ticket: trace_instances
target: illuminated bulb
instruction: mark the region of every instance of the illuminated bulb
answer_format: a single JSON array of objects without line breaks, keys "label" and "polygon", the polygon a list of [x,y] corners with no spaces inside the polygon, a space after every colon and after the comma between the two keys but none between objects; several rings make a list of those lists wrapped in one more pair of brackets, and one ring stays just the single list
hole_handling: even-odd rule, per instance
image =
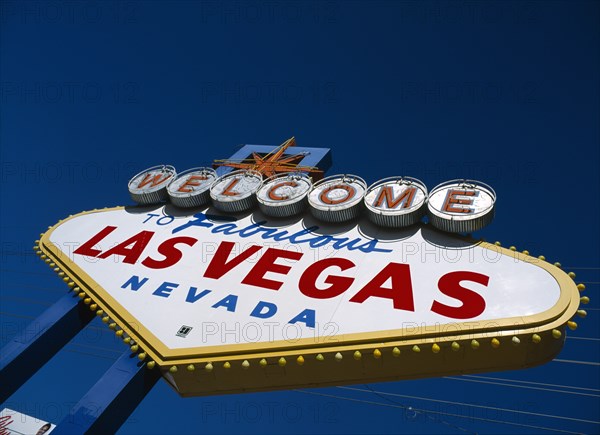
[{"label": "illuminated bulb", "polygon": [[524,255],[529,255],[529,251],[528,250],[524,250],[522,251]]},{"label": "illuminated bulb", "polygon": [[85,303],[83,304],[89,305],[91,302],[92,301],[91,298],[87,297],[88,298],[84,298],[83,302]]},{"label": "illuminated bulb", "polygon": [[586,288],[585,284],[581,283],[577,285],[577,289],[581,292],[585,290]]},{"label": "illuminated bulb", "polygon": [[587,316],[587,312],[584,310],[577,310],[577,315],[582,318],[585,318]]},{"label": "illuminated bulb", "polygon": [[457,351],[460,350],[460,344],[458,342],[454,341],[451,345],[451,347],[453,351]]},{"label": "illuminated bulb", "polygon": [[584,296],[580,298],[580,302],[583,304],[588,304],[590,302],[590,298],[586,296]]},{"label": "illuminated bulb", "polygon": [[98,308],[97,304],[91,304],[89,308],[90,308],[91,311],[96,311],[97,307]]},{"label": "illuminated bulb", "polygon": [[53,268],[57,265],[56,264],[52,262],[48,265]]},{"label": "illuminated bulb", "polygon": [[129,344],[131,342],[131,338],[129,337],[124,337],[123,339],[124,343]]},{"label": "illuminated bulb", "polygon": [[536,344],[540,343],[542,341],[541,336],[537,334],[533,334],[532,337],[532,342]]},{"label": "illuminated bulb", "polygon": [[480,345],[478,341],[474,339],[471,341],[471,345],[472,349],[478,349]]},{"label": "illuminated bulb", "polygon": [[303,365],[305,360],[304,359],[302,355],[301,355],[297,357],[296,361],[298,365]]},{"label": "illuminated bulb", "polygon": [[81,292],[77,295],[80,296],[78,297],[82,299],[86,297],[86,296],[85,292]]},{"label": "illuminated bulb", "polygon": [[544,255],[541,255],[537,258],[543,261],[547,260],[546,259]]},{"label": "illuminated bulb", "polygon": [[392,355],[395,357],[399,357],[401,354],[401,352],[399,348],[398,347],[394,347],[392,350]]},{"label": "illuminated bulb", "polygon": [[60,270],[58,267],[55,267],[53,270],[53,271],[58,273]]},{"label": "illuminated bulb", "polygon": [[75,287],[72,289],[75,293],[78,293],[82,290],[78,287]]},{"label": "illuminated bulb", "polygon": [[498,348],[500,345],[500,341],[498,339],[494,338],[491,340],[491,344],[493,348]]},{"label": "illuminated bulb", "polygon": [[51,260],[50,258],[47,258],[43,261],[46,261],[44,262],[48,264],[52,261]]},{"label": "illuminated bulb", "polygon": [[63,279],[64,282],[68,282],[70,281],[70,277],[66,276],[64,276]]},{"label": "illuminated bulb", "polygon": [[112,322],[114,323],[110,323],[109,326],[110,329],[115,329],[117,325],[115,324],[117,323]]},{"label": "illuminated bulb", "polygon": [[244,369],[248,369],[250,366],[250,362],[249,364],[248,360],[244,360],[242,363],[242,368]]},{"label": "illuminated bulb", "polygon": [[343,358],[343,356],[340,352],[336,353],[334,357],[337,362],[341,362]]},{"label": "illuminated bulb", "polygon": [[130,348],[130,350],[134,353],[138,351],[139,350],[139,346],[136,344],[137,345],[132,345]]},{"label": "illuminated bulb", "polygon": [[553,328],[552,333],[553,338],[558,339],[560,339],[562,335],[561,331]]},{"label": "illuminated bulb", "polygon": [[148,369],[152,369],[154,368],[156,363],[154,362],[156,361],[149,361],[146,365],[146,366]]},{"label": "illuminated bulb", "polygon": [[378,359],[381,358],[382,354],[380,350],[379,349],[375,349],[373,353],[374,358]]},{"label": "illuminated bulb", "polygon": [[67,283],[68,287],[73,288],[76,286],[75,282],[71,281]]},{"label": "illuminated bulb", "polygon": [[42,259],[46,259],[48,257],[44,254],[43,254],[39,257]]},{"label": "illuminated bulb", "polygon": [[560,268],[562,267],[561,263],[557,262],[555,262],[554,265],[555,267]]},{"label": "illuminated bulb", "polygon": [[568,275],[571,279],[575,279],[576,278],[576,274],[573,272],[569,272]]},{"label": "illuminated bulb", "polygon": [[146,358],[147,354],[144,352],[138,354],[138,359],[142,361]]},{"label": "illuminated bulb", "polygon": [[110,318],[107,316],[106,316],[102,318],[102,322],[106,323],[108,322]]},{"label": "illuminated bulb", "polygon": [[415,345],[412,347],[412,351],[416,353],[419,353],[420,351],[420,350],[419,346]]},{"label": "illuminated bulb", "polygon": [[169,368],[169,372],[172,373],[172,374],[177,372],[178,371],[177,366],[172,366]]},{"label": "illuminated bulb", "polygon": [[501,243],[498,241],[497,240],[494,244],[497,246],[501,246]]},{"label": "illuminated bulb", "polygon": [[114,333],[118,336],[121,337],[123,335],[124,331],[122,330],[118,330]]},{"label": "illuminated bulb", "polygon": [[190,370],[190,372],[195,370],[195,366],[193,364],[189,364],[186,368],[189,372]]},{"label": "illuminated bulb", "polygon": [[511,246],[508,248],[512,251],[516,251],[517,250],[515,246]]},{"label": "illuminated bulb", "polygon": [[316,360],[320,361],[324,361],[324,356],[320,353],[316,356]]},{"label": "illuminated bulb", "polygon": [[267,360],[263,358],[259,361],[259,365],[262,367],[266,367],[267,365]]},{"label": "illuminated bulb", "polygon": [[512,344],[516,346],[520,344],[520,339],[518,337],[514,336],[511,340]]},{"label": "illuminated bulb", "polygon": [[41,250],[37,250],[39,251],[36,251],[36,255],[41,256],[42,255],[42,251]]},{"label": "illuminated bulb", "polygon": [[225,362],[223,365],[224,370],[225,369],[229,369],[231,368],[231,364],[229,362]]},{"label": "illuminated bulb", "polygon": [[209,362],[205,365],[205,369],[207,372],[211,372],[213,369],[214,368],[211,362]]},{"label": "illuminated bulb", "polygon": [[568,321],[567,324],[568,328],[572,330],[576,330],[578,325],[577,324],[576,322],[572,321]]},{"label": "illuminated bulb", "polygon": [[357,351],[354,352],[353,356],[355,360],[360,360],[362,356],[361,352],[357,350]]},{"label": "illuminated bulb", "polygon": [[96,313],[97,316],[102,316],[104,313],[104,311],[100,309],[101,310],[97,310]]},{"label": "illuminated bulb", "polygon": [[58,276],[62,277],[66,275],[65,274],[63,271],[60,271],[58,274]]},{"label": "illuminated bulb", "polygon": [[432,346],[432,352],[436,354],[440,352],[441,348],[440,347],[437,343],[434,343]]},{"label": "illuminated bulb", "polygon": [[280,367],[284,367],[287,363],[286,359],[283,357],[282,357],[278,360],[278,364]]}]

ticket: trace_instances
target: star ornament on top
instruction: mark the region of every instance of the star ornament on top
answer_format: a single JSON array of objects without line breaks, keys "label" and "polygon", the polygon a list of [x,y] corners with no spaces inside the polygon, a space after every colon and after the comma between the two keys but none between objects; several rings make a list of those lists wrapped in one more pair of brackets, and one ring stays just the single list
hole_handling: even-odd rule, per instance
[{"label": "star ornament on top", "polygon": [[215,160],[213,164],[213,169],[224,166],[236,169],[247,169],[256,171],[262,174],[264,178],[272,177],[278,174],[289,172],[305,172],[316,181],[323,177],[323,171],[316,167],[299,165],[303,159],[307,156],[307,152],[303,152],[295,154],[286,154],[287,149],[296,145],[295,139],[293,136],[274,150],[265,155],[253,151],[250,157],[240,161],[231,159]]}]

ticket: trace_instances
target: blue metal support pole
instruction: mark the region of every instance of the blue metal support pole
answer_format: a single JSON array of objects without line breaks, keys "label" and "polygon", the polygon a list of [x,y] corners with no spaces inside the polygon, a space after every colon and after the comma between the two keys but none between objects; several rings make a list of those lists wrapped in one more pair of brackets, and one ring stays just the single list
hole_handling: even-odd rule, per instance
[{"label": "blue metal support pole", "polygon": [[71,410],[69,414],[59,423],[52,433],[53,435],[76,434],[109,434],[117,431],[160,378],[160,370],[157,368],[149,370],[144,362],[140,362],[136,355],[127,351],[110,367],[102,377]]},{"label": "blue metal support pole", "polygon": [[4,402],[24,383],[34,374],[83,328],[91,321],[94,315],[75,293],[68,293],[45,311],[0,350],[0,403]]}]

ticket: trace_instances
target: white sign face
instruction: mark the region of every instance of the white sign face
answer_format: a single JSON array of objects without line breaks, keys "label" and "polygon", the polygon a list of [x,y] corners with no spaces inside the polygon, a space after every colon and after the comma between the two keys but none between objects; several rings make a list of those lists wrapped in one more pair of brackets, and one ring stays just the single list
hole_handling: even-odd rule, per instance
[{"label": "white sign face", "polygon": [[5,407],[0,413],[0,434],[5,435],[41,435],[50,434],[56,427],[56,425],[50,423]]},{"label": "white sign face", "polygon": [[69,268],[92,288],[97,284],[96,299],[122,314],[122,318],[143,328],[167,348],[173,350],[189,349],[196,355],[204,349],[235,345],[253,346],[276,342],[283,346],[294,346],[302,339],[350,340],[360,335],[385,331],[396,336],[419,335],[423,327],[435,327],[443,331],[503,325],[515,329],[549,310],[560,310],[561,289],[556,279],[546,268],[515,255],[508,255],[491,246],[440,233],[423,225],[393,232],[381,230],[364,218],[341,231],[339,227],[326,225],[306,214],[301,218],[270,221],[258,211],[239,220],[228,216],[213,216],[202,213],[185,217],[168,216],[163,207],[153,211],[121,208],[78,215],[64,221],[48,233],[49,240],[63,259],[69,257]]}]

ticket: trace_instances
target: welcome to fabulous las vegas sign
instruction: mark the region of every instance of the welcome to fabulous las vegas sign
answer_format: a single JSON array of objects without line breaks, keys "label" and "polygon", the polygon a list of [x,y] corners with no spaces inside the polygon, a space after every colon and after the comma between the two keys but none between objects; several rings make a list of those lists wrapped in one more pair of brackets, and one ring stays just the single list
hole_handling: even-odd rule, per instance
[{"label": "welcome to fabulous las vegas sign", "polygon": [[301,165],[307,155],[328,150],[305,148],[303,153],[291,154],[293,139],[266,153],[251,153],[245,160],[218,162],[219,169],[200,167],[177,173],[174,167],[163,164],[140,172],[128,182],[131,196],[139,205],[96,210],[71,216],[48,229],[36,246],[37,251],[149,368],[161,369],[168,382],[183,396],[280,389],[301,386],[334,385],[527,367],[551,360],[563,347],[566,327],[576,328],[572,318],[579,311],[580,289],[569,275],[544,259],[465,236],[491,223],[497,196],[492,188],[478,181],[456,180],[443,183],[429,191],[423,182],[411,177],[388,177],[368,186],[360,176],[344,174],[322,178],[322,170]]}]

